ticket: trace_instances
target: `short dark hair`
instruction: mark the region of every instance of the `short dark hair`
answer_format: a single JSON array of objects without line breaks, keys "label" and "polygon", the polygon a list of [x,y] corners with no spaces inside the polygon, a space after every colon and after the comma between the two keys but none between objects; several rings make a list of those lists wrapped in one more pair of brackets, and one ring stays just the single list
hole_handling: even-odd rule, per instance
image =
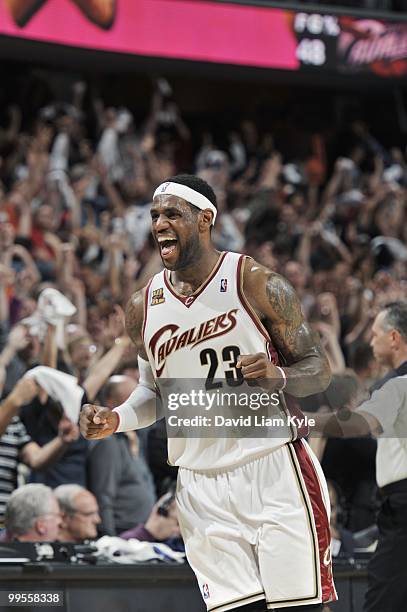
[{"label": "short dark hair", "polygon": [[100,397],[101,401],[105,403],[112,399],[115,400],[118,386],[121,381],[118,379],[124,375],[118,374],[120,375],[114,375],[109,378],[100,391]]},{"label": "short dark hair", "polygon": [[165,182],[171,182],[180,184],[188,187],[196,191],[204,196],[217,208],[217,199],[215,194],[212,188],[206,181],[195,175],[185,174],[180,174],[168,178]]},{"label": "short dark hair", "polygon": [[407,342],[407,301],[400,301],[402,300],[393,302],[387,304],[383,309],[385,313],[384,321],[383,322],[385,327],[389,330],[394,329],[398,331],[403,338],[404,341]]},{"label": "short dark hair", "polygon": [[351,366],[354,370],[357,373],[362,371],[369,366],[370,363],[374,360],[374,356],[373,351],[369,343],[362,342],[356,346],[354,352],[350,357]]},{"label": "short dark hair", "polygon": [[109,378],[100,391],[99,395],[102,402],[106,403],[110,400],[116,400],[118,391],[119,391],[120,384],[129,380],[134,380],[134,384],[136,385],[136,381],[131,377],[126,375],[120,374],[114,374]]},{"label": "short dark hair", "polygon": [[347,369],[340,373],[334,374],[328,387],[324,392],[327,403],[333,410],[339,410],[348,404],[357,394],[359,387],[358,379],[354,371],[350,369]]},{"label": "short dark hair", "polygon": [[137,369],[138,371],[138,362],[137,358],[130,358],[121,362],[120,362],[119,366],[115,369],[114,374],[117,375],[124,375],[125,371],[128,369]]}]

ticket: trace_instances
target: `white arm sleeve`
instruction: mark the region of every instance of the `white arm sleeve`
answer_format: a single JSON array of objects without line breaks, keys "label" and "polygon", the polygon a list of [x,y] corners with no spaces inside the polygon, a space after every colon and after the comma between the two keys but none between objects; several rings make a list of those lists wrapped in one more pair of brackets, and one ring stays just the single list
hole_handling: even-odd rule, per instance
[{"label": "white arm sleeve", "polygon": [[119,415],[119,424],[116,432],[123,432],[143,428],[152,424],[162,416],[158,410],[154,379],[152,371],[149,362],[143,359],[139,356],[138,361],[140,377],[138,385],[125,402],[113,410]]}]

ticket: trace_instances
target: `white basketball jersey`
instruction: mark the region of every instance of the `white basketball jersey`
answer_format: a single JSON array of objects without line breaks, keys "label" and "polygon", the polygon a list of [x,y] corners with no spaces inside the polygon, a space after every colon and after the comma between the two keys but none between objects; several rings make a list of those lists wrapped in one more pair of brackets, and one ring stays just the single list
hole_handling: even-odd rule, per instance
[{"label": "white basketball jersey", "polygon": [[[162,380],[169,379],[205,379],[210,386],[211,381],[221,379],[234,385],[242,372],[235,367],[239,354],[267,353],[274,364],[278,362],[277,352],[272,347],[269,335],[245,297],[243,291],[243,266],[246,256],[229,252],[223,252],[209,277],[191,296],[186,297],[177,293],[172,285],[169,270],[163,270],[152,278],[146,290],[143,332],[143,341],[158,389]],[[280,437],[255,438],[169,438],[168,445],[169,463],[196,470],[207,470],[231,467],[267,453],[293,439],[293,430],[285,426]]]}]

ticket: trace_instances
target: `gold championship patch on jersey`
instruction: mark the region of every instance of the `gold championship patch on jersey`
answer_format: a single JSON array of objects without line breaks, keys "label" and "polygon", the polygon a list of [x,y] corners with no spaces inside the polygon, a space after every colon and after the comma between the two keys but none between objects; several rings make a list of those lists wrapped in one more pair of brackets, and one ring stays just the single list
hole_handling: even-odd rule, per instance
[{"label": "gold championship patch on jersey", "polygon": [[163,294],[164,291],[162,287],[160,288],[152,291],[151,302],[151,306],[163,303],[165,302],[165,298]]}]

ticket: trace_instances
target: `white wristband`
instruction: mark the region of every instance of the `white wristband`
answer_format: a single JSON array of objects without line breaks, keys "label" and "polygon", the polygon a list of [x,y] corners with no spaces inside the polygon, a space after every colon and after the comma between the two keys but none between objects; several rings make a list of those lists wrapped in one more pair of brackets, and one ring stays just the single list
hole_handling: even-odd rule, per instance
[{"label": "white wristband", "polygon": [[280,372],[282,376],[283,380],[283,385],[279,390],[279,391],[283,391],[285,388],[287,384],[287,376],[283,368],[279,366],[276,366],[276,367]]}]

